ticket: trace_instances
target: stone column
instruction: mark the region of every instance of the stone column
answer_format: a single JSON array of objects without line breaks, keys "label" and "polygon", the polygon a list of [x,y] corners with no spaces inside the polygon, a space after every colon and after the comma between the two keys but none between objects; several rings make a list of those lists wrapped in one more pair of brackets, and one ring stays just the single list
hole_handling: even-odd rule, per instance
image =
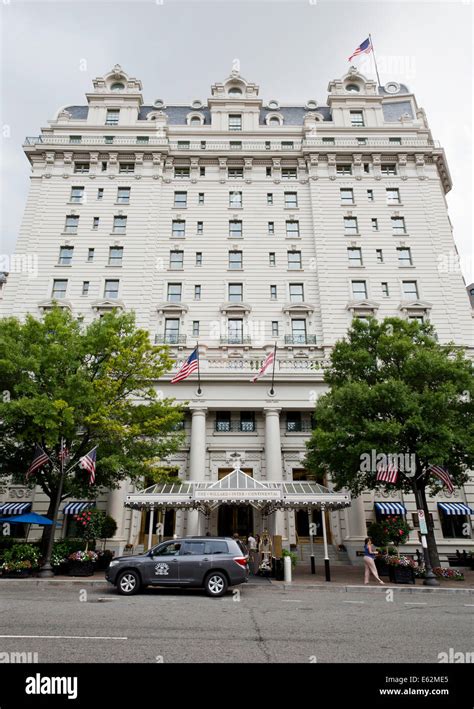
[{"label": "stone column", "polygon": [[[191,425],[190,458],[189,481],[205,481],[206,457],[206,416],[207,408],[201,407],[199,408],[191,409],[192,416]],[[186,536],[201,534],[203,533],[205,520],[200,512],[196,510],[189,510],[187,513],[187,525]]]},{"label": "stone column", "polygon": [[107,542],[107,547],[115,551],[115,555],[118,556],[122,553],[125,545],[128,541],[125,528],[125,511],[124,504],[127,493],[128,495],[129,480],[122,480],[117,488],[110,490],[107,507],[107,514],[114,518],[117,524],[117,530],[115,536]]},{"label": "stone column", "polygon": [[363,494],[358,497],[352,497],[350,507],[346,509],[346,537],[344,541],[349,557],[352,563],[363,563],[363,559],[356,556],[356,550],[363,550],[364,540],[367,535],[367,531],[363,499]]},{"label": "stone column", "polygon": [[[265,449],[266,477],[267,481],[282,481],[282,461],[280,431],[280,413],[281,409],[276,407],[269,407],[264,409],[265,417]],[[284,522],[283,511],[278,511],[269,517],[268,521],[270,526],[269,533],[276,535],[284,535]]]}]

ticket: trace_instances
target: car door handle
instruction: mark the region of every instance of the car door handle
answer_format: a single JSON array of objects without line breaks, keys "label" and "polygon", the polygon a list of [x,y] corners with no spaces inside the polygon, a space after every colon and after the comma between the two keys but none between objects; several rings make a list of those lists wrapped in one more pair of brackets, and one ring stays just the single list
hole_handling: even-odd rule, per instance
[{"label": "car door handle", "polygon": [[206,557],[201,560],[205,562],[209,561],[209,558]]}]

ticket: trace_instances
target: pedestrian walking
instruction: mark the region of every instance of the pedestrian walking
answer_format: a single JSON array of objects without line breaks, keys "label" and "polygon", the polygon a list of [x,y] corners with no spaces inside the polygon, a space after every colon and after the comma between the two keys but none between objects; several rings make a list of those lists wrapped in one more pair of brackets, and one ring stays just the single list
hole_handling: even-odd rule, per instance
[{"label": "pedestrian walking", "polygon": [[377,571],[374,560],[376,555],[375,548],[373,547],[371,538],[365,538],[364,551],[364,562],[365,572],[364,581],[365,585],[369,584],[370,574],[372,574],[381,585],[385,585],[383,581],[380,578]]}]

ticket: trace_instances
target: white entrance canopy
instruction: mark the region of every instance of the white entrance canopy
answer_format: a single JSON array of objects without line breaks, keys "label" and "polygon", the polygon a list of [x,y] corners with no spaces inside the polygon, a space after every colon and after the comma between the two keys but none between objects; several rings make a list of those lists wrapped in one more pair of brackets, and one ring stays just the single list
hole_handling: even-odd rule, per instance
[{"label": "white entrance canopy", "polygon": [[281,509],[313,508],[334,510],[350,506],[350,495],[345,492],[334,492],[316,482],[310,481],[289,482],[281,481],[258,481],[238,468],[216,482],[186,481],[174,484],[155,484],[139,492],[128,495],[125,503],[127,507],[138,509],[172,508],[197,509],[207,515],[221,504],[250,504],[266,515]]}]

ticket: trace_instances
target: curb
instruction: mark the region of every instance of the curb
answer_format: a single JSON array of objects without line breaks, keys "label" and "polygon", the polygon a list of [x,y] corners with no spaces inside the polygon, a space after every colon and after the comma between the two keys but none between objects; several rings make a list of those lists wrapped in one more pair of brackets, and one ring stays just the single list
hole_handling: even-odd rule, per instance
[{"label": "curb", "polygon": [[[282,583],[279,587],[286,591],[293,590],[302,590],[306,589],[346,592],[364,592],[369,591],[379,593],[384,593],[388,590],[404,593],[458,593],[466,595],[474,595],[474,588],[454,588],[432,587],[423,587],[394,585],[375,586],[335,584],[327,581],[325,584]],[[272,581],[272,586],[276,583]]]}]

